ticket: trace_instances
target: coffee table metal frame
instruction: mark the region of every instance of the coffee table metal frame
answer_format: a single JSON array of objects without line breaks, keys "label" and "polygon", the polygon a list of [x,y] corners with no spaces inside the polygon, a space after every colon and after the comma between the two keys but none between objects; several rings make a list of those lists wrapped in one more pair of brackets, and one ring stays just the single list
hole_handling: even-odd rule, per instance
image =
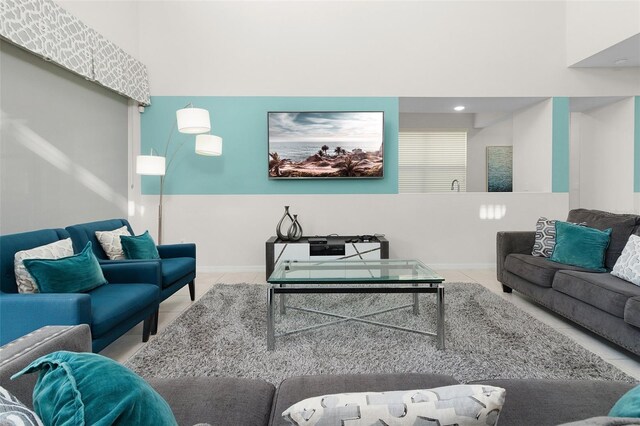
[{"label": "coffee table metal frame", "polygon": [[[445,335],[444,326],[445,314],[443,278],[434,274],[429,277],[416,275],[409,277],[377,278],[373,280],[362,278],[349,279],[325,277],[309,279],[305,278],[300,279],[292,278],[280,279],[276,276],[282,273],[282,268],[295,271],[318,270],[325,265],[336,261],[303,262],[284,260],[276,268],[268,280],[267,309],[267,350],[274,350],[276,338],[321,328],[349,321],[354,321],[408,332],[437,337],[437,349],[445,349]],[[411,303],[357,316],[344,315],[312,309],[286,305],[286,294],[335,294],[337,293],[351,294],[356,293],[408,293],[413,295]],[[414,315],[419,315],[419,300],[417,296],[421,293],[437,293],[437,325],[435,333],[371,320],[366,318],[380,314],[411,307]],[[275,294],[279,295],[279,310],[282,315],[289,309],[323,315],[338,319],[277,334],[275,330]],[[369,265],[376,268],[385,268],[382,262],[391,262],[396,266],[406,261],[406,265],[413,264],[428,271],[433,272],[418,260],[386,259],[384,260],[369,260],[341,261],[345,268],[363,269]]]}]

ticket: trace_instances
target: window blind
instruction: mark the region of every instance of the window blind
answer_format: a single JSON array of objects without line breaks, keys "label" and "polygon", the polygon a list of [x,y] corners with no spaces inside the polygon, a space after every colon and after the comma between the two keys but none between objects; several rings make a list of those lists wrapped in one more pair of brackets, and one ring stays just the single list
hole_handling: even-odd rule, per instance
[{"label": "window blind", "polygon": [[460,192],[466,191],[467,134],[463,131],[428,131],[424,132],[399,132],[399,193],[451,192],[452,183],[456,178],[460,185]]}]

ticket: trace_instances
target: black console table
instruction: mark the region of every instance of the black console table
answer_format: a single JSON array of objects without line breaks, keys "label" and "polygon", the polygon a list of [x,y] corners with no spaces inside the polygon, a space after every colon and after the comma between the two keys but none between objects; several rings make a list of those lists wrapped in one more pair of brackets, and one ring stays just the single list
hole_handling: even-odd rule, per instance
[{"label": "black console table", "polygon": [[381,236],[303,236],[299,241],[283,241],[272,235],[266,242],[266,280],[270,276],[274,269],[276,263],[282,260],[298,260],[302,261],[319,260],[338,260],[343,259],[364,260],[389,259],[389,243],[387,239]]}]

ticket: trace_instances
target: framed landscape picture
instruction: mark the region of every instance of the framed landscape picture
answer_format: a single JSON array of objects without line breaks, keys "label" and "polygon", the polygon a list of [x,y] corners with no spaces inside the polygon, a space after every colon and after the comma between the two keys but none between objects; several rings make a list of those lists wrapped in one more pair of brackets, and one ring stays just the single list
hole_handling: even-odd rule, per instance
[{"label": "framed landscape picture", "polygon": [[315,111],[313,112],[268,112],[268,175],[270,179],[325,178],[383,178],[384,142],[384,113],[380,111]]},{"label": "framed landscape picture", "polygon": [[486,148],[487,178],[487,192],[513,192],[513,146],[489,146]]}]

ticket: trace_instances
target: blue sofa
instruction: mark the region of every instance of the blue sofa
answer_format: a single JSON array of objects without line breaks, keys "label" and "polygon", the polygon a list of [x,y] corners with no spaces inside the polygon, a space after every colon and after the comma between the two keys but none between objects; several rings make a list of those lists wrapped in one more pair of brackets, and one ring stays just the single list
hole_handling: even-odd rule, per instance
[{"label": "blue sofa", "polygon": [[[68,226],[66,229],[70,234],[75,252],[80,252],[86,245],[91,240],[94,253],[102,265],[113,265],[117,267],[128,265],[136,265],[142,262],[154,262],[160,265],[160,274],[159,279],[161,286],[160,301],[162,302],[186,285],[189,285],[190,299],[195,301],[196,255],[196,245],[191,243],[184,244],[162,245],[157,246],[160,257],[160,260],[110,260],[102,248],[95,235],[95,231],[109,231],[126,226],[131,234],[135,235],[128,221],[124,219],[111,219]],[[153,334],[157,329],[157,314],[152,332]]]},{"label": "blue sofa", "polygon": [[93,351],[98,352],[139,323],[144,321],[143,334],[143,341],[147,341],[152,330],[154,318],[158,308],[160,294],[159,265],[153,262],[141,262],[135,265],[126,265],[118,266],[106,264],[101,265],[103,273],[108,283],[85,293],[51,293],[19,294],[14,274],[14,257],[16,252],[33,248],[68,238],[68,232],[63,229],[45,229],[36,231],[0,236],[0,346],[46,325],[69,325],[88,324],[91,329]]}]

